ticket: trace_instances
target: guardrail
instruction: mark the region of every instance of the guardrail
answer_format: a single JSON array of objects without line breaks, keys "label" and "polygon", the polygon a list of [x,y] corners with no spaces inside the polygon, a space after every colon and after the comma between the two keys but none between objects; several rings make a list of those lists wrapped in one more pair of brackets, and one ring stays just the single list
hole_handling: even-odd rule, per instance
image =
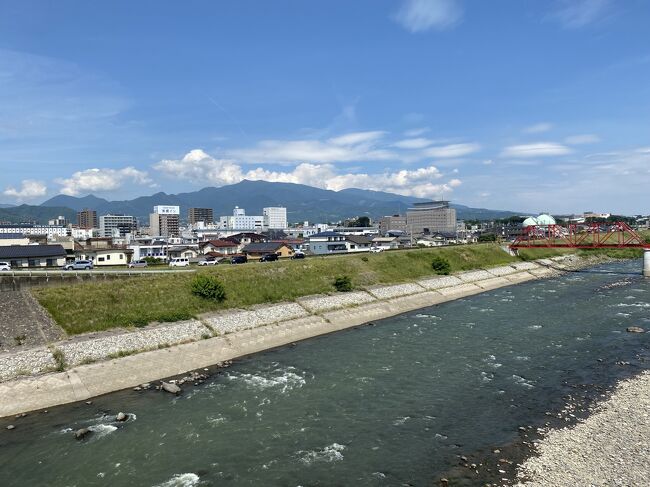
[{"label": "guardrail", "polygon": [[197,271],[194,269],[185,269],[173,270],[169,269],[153,270],[133,269],[115,270],[64,270],[60,269],[32,270],[25,270],[0,271],[0,291],[13,291],[36,286],[44,286],[64,284],[71,281],[117,279],[125,277],[139,277],[151,275],[192,273]]}]

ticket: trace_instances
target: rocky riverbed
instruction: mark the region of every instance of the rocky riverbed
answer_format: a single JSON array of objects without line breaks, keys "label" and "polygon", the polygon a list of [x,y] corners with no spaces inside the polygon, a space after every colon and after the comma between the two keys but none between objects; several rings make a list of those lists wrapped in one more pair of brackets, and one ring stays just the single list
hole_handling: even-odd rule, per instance
[{"label": "rocky riverbed", "polygon": [[604,485],[627,486],[647,486],[650,476],[650,373],[646,371],[638,376],[621,382],[609,399],[593,408],[591,415],[573,427],[549,431],[536,448],[537,455],[526,460],[518,469],[517,477],[521,481],[517,485],[521,487],[580,486],[599,486]]}]

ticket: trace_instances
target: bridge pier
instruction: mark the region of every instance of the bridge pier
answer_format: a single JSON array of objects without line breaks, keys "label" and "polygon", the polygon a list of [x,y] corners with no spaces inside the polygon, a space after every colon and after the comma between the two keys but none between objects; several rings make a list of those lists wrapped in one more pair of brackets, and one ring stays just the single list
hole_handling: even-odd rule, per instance
[{"label": "bridge pier", "polygon": [[644,248],[643,270],[643,275],[646,277],[650,277],[650,248]]}]

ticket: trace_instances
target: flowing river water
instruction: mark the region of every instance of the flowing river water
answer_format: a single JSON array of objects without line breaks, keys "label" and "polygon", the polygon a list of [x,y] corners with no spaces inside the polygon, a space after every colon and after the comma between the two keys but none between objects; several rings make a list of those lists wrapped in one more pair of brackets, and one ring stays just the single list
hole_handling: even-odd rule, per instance
[{"label": "flowing river water", "polygon": [[[448,475],[462,485],[480,485],[488,476],[458,473],[459,456],[480,457],[481,453],[518,444],[521,426],[540,426],[565,405],[566,397],[583,387],[610,386],[618,380],[648,367],[650,334],[626,333],[626,326],[650,327],[650,280],[641,277],[639,260],[608,264],[554,278],[508,287],[376,322],[374,326],[360,327],[238,360],[229,368],[215,372],[202,386],[186,387],[179,397],[157,391],[123,391],[94,399],[92,403],[63,406],[22,418],[0,421],[0,486],[236,486],[437,485],[440,478]],[[87,426],[94,432],[84,441],[75,440],[72,431]],[[125,424],[113,421],[118,410],[131,415]],[[4,429],[11,422],[17,429]]]}]

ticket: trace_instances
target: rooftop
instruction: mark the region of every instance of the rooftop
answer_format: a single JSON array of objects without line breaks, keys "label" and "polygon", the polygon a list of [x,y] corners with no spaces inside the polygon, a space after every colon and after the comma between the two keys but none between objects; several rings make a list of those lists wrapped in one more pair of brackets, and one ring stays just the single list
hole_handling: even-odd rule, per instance
[{"label": "rooftop", "polygon": [[11,259],[34,258],[57,257],[66,257],[66,252],[61,245],[11,245],[13,246],[0,247],[0,259]]}]

